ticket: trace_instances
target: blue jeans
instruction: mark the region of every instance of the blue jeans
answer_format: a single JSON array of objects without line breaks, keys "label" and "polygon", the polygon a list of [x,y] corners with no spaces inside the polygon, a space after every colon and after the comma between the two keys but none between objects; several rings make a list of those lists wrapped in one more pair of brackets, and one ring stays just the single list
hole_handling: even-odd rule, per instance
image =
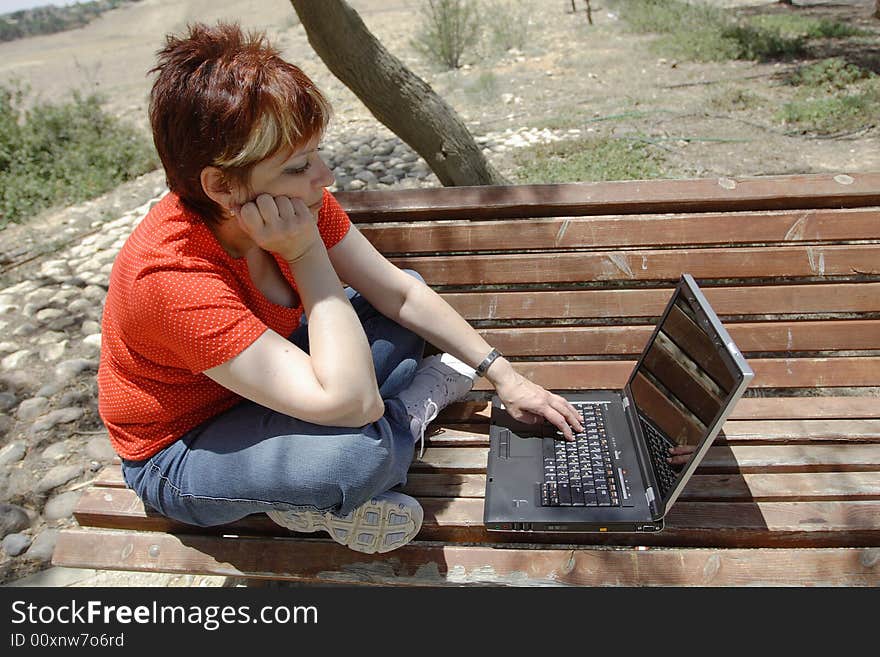
[{"label": "blue jeans", "polygon": [[[425,348],[423,339],[379,313],[353,289],[345,290],[361,321],[372,352],[380,394],[385,402],[385,415],[376,422],[359,428],[331,427],[305,422],[246,400],[199,426],[153,456],[141,461],[123,460],[122,469],[126,483],[148,505],[168,517],[193,525],[208,526],[230,523],[248,515],[269,510],[311,509],[345,515],[378,494],[406,482],[406,475],[414,454],[414,442],[405,406],[395,396],[409,385]],[[306,320],[288,339],[308,352],[307,324]],[[418,273],[406,271],[420,280]]]}]

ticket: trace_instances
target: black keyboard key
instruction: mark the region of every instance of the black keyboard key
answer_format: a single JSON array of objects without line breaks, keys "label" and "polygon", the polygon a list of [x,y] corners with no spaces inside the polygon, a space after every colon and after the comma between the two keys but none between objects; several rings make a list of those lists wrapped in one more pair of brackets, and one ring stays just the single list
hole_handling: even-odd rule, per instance
[{"label": "black keyboard key", "polygon": [[561,506],[572,506],[572,500],[570,488],[569,484],[559,484],[557,488],[559,504]]},{"label": "black keyboard key", "polygon": [[581,486],[573,484],[570,487],[571,502],[572,506],[585,506],[584,495]]}]

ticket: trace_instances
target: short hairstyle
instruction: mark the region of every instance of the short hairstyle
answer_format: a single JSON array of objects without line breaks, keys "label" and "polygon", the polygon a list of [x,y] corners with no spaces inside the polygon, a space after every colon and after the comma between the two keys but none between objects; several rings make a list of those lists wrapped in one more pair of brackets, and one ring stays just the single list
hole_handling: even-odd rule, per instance
[{"label": "short hairstyle", "polygon": [[203,191],[200,175],[205,166],[217,166],[227,181],[247,185],[252,166],[286,147],[297,149],[326,130],[332,110],[327,100],[301,69],[281,59],[279,51],[269,44],[264,33],[243,33],[239,25],[220,22],[215,27],[199,23],[188,26],[188,34],[182,37],[167,35],[165,47],[157,53],[158,64],[149,73],[159,73],[151,90],[149,112],[155,146],[164,168],[169,189],[179,196],[184,205],[210,222],[219,222],[225,217],[224,210]]}]

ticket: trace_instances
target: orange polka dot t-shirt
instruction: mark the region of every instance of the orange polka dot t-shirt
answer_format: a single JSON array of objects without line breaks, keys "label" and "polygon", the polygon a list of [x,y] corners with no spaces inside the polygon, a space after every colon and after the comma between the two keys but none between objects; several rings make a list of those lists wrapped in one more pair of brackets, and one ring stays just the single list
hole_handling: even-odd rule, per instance
[{"label": "orange polka dot t-shirt", "polygon": [[[250,279],[246,258],[231,258],[199,216],[186,209],[172,192],[154,206],[129,237],[114,262],[102,320],[102,346],[98,375],[99,411],[117,454],[128,460],[145,460],[200,424],[237,404],[243,399],[201,373],[234,358],[269,328],[286,337],[298,326],[304,309],[282,307],[267,300]],[[332,195],[325,191],[318,217],[318,230],[328,250],[347,234],[351,220]],[[293,289],[297,290],[287,261],[275,255],[280,270]]]}]

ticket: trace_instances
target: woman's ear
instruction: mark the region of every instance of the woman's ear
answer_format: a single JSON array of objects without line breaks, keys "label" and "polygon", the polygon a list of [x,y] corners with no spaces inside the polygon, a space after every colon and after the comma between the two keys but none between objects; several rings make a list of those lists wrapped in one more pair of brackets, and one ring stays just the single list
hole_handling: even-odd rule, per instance
[{"label": "woman's ear", "polygon": [[219,168],[213,166],[209,166],[202,169],[200,176],[200,180],[203,190],[207,196],[226,210],[230,210],[234,207],[235,203],[234,195],[229,182],[224,174]]}]

